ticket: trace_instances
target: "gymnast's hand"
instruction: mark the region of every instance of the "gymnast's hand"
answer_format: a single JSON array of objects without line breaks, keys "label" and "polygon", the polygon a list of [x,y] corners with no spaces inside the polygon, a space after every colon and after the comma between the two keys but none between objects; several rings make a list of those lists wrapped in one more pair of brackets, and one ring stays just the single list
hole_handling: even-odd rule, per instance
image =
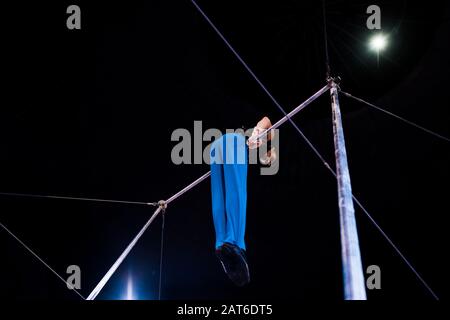
[{"label": "gymnast's hand", "polygon": [[272,123],[268,117],[263,117],[257,124],[255,128],[254,128],[251,136],[247,142],[248,145],[250,149],[254,149],[258,148],[264,143],[271,140],[272,139],[274,135],[274,131],[272,130],[266,135],[257,139],[257,137],[268,129],[272,127]]},{"label": "gymnast's hand", "polygon": [[269,166],[277,160],[277,156],[276,151],[274,147],[272,147],[269,151],[260,157],[260,163],[265,166]]}]

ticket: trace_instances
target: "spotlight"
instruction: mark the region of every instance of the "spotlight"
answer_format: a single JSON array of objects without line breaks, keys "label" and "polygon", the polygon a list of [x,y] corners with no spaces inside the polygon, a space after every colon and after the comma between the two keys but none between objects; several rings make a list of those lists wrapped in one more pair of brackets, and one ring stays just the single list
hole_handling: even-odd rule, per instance
[{"label": "spotlight", "polygon": [[388,43],[387,38],[385,35],[381,34],[376,34],[370,41],[370,48],[373,50],[377,51],[378,53],[386,48],[386,47]]},{"label": "spotlight", "polygon": [[130,275],[127,280],[127,291],[126,293],[125,300],[136,300],[136,298],[133,291],[133,283],[132,278]]}]

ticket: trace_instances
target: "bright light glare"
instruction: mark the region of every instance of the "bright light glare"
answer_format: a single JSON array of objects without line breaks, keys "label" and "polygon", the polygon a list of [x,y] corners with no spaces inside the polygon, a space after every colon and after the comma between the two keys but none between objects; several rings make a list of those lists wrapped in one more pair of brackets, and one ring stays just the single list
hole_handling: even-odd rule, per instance
[{"label": "bright light glare", "polygon": [[370,44],[371,49],[372,49],[378,52],[386,48],[387,44],[387,37],[381,34],[377,34],[379,35],[376,35],[371,39]]},{"label": "bright light glare", "polygon": [[133,284],[131,276],[129,276],[127,282],[127,287],[126,300],[135,300],[135,298],[133,292]]}]

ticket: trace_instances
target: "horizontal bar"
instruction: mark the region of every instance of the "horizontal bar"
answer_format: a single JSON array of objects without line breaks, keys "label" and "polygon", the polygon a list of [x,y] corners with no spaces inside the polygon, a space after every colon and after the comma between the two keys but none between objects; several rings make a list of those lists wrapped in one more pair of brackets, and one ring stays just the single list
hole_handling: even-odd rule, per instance
[{"label": "horizontal bar", "polygon": [[209,172],[208,172],[180,191],[164,202],[167,204],[168,204],[175,200],[185,193],[190,190],[203,181],[208,178],[211,174],[210,170]]},{"label": "horizontal bar", "polygon": [[[294,109],[292,111],[269,128],[267,129],[259,135],[253,138],[252,140],[257,140],[264,136],[270,131],[278,128],[287,121],[314,101],[319,97],[330,89],[328,84],[316,93]],[[189,185],[167,200],[166,201],[166,205],[172,202],[188,191],[190,190],[206,179],[210,176],[211,172],[209,171]]]},{"label": "horizontal bar", "polygon": [[330,89],[329,85],[328,84],[325,86],[316,93],[301,104],[284,117],[282,118],[271,127],[266,130],[256,137],[254,137],[254,140],[258,140],[270,131],[278,128],[287,121],[289,120],[299,112],[318,98]]}]

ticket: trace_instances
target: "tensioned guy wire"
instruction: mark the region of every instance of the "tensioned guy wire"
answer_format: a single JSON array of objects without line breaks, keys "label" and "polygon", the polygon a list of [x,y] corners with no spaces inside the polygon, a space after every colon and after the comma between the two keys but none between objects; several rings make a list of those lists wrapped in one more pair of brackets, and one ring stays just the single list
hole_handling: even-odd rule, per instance
[{"label": "tensioned guy wire", "polygon": [[450,138],[448,138],[431,130],[426,128],[400,116],[392,112],[380,107],[375,105],[360,98],[354,96],[348,93],[341,90],[340,91],[343,95],[362,103],[374,109],[382,112],[403,122],[407,124],[425,132],[437,138],[441,139],[445,141],[450,142]]},{"label": "tensioned guy wire", "polygon": [[322,0],[322,5],[323,23],[324,43],[325,52],[326,68],[326,79],[329,79],[331,76],[331,70],[329,53],[328,42],[327,22],[326,7],[326,5],[325,0]]},{"label": "tensioned guy wire", "polygon": [[86,300],[86,298],[75,288],[65,280],[51,267],[42,259],[29,247],[12,232],[4,225],[0,222],[0,226],[8,233],[38,260],[47,268],[69,287],[71,287],[72,292],[73,291],[84,300]]},{"label": "tensioned guy wire", "polygon": [[[199,12],[214,30],[245,68],[261,87],[280,110],[286,117],[287,114],[282,107],[247,64],[240,56],[206,14],[194,0],[190,0]],[[407,265],[424,285],[437,301],[439,299],[430,286],[426,283],[413,266],[401,252],[398,248],[376,222],[374,218],[369,213],[359,201],[355,201],[357,204],[364,212],[368,216],[370,220],[381,233],[389,243],[406,263]],[[289,120],[294,127],[318,157],[324,164],[329,171],[337,178],[336,172],[330,167],[316,147],[311,143],[290,117]],[[351,196],[356,199],[354,195]]]},{"label": "tensioned guy wire", "polygon": [[127,201],[117,200],[101,199],[81,197],[70,197],[66,196],[46,195],[30,194],[18,193],[8,193],[0,192],[0,196],[17,197],[25,198],[48,199],[69,200],[76,201],[95,202],[100,203],[123,204],[133,205],[152,206],[157,206],[156,203],[147,202]]},{"label": "tensioned guy wire", "polygon": [[393,242],[390,238],[383,230],[379,225],[372,217],[369,213],[365,208],[354,195],[352,195],[353,199],[355,202],[361,209],[366,215],[373,224],[379,231],[388,242],[394,249],[401,258],[407,265],[412,271],[419,280],[431,294],[435,299],[435,300],[439,300],[439,298],[432,289],[427,283],[421,276],[409,261]]}]

